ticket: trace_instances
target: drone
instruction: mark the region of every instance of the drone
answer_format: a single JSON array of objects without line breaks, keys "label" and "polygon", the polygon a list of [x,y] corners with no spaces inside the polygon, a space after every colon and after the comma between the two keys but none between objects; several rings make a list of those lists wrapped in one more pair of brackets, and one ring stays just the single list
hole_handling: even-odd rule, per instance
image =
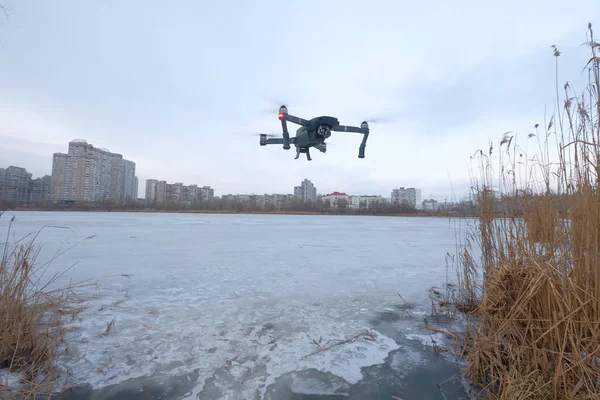
[{"label": "drone", "polygon": [[[308,161],[312,160],[310,154],[310,148],[312,147],[324,153],[326,152],[327,144],[325,140],[329,138],[333,131],[344,132],[359,133],[363,133],[363,138],[359,148],[358,158],[365,158],[365,148],[369,133],[369,126],[367,122],[363,121],[360,127],[352,126],[340,125],[337,118],[329,116],[321,116],[308,120],[303,119],[289,114],[286,106],[282,105],[279,109],[278,118],[281,122],[283,134],[282,137],[271,138],[275,135],[260,134],[260,145],[265,146],[269,144],[274,144],[283,145],[283,149],[289,150],[292,143],[296,149],[296,157],[293,159],[298,159],[301,153],[305,153]],[[287,120],[300,126],[296,132],[295,137],[290,137],[287,126]]]}]

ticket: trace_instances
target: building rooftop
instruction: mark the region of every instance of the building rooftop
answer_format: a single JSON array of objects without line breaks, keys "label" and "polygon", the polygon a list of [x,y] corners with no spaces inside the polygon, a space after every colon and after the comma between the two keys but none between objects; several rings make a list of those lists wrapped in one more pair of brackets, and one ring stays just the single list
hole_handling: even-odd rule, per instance
[{"label": "building rooftop", "polygon": [[335,196],[333,195],[341,196],[339,195],[343,196],[347,196],[349,195],[343,192],[338,192],[336,191],[326,195],[327,196]]}]

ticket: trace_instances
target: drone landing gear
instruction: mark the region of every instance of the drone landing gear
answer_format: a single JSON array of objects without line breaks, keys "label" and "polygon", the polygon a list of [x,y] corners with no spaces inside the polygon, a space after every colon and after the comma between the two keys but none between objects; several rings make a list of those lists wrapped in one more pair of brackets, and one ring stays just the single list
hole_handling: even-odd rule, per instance
[{"label": "drone landing gear", "polygon": [[300,153],[306,153],[307,159],[309,161],[313,160],[312,159],[310,156],[310,150],[308,149],[302,149],[298,147],[296,149],[296,155],[294,159],[298,159],[300,155]]}]

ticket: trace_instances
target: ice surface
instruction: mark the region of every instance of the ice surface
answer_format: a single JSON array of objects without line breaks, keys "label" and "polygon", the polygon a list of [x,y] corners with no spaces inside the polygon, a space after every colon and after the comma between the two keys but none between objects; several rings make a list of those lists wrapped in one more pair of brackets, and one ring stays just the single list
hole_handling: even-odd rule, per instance
[{"label": "ice surface", "polygon": [[[101,388],[144,377],[198,373],[197,381],[187,398],[262,398],[279,377],[312,369],[337,377],[343,384],[290,377],[291,390],[306,394],[336,391],[342,386],[355,385],[363,379],[365,368],[388,362],[394,370],[415,368],[424,360],[420,355],[429,350],[414,346],[405,352],[403,361],[390,353],[401,349],[400,338],[430,340],[418,313],[428,312],[427,289],[444,281],[446,274],[445,255],[455,251],[455,226],[446,219],[320,216],[166,214],[126,213],[74,213],[19,212],[6,214],[0,221],[0,227],[4,232],[11,215],[17,216],[12,232],[17,239],[46,225],[65,226],[71,229],[45,228],[37,241],[43,245],[38,262],[46,261],[60,250],[78,244],[51,264],[47,276],[78,262],[59,282],[98,281],[99,287],[84,287],[78,291],[87,299],[88,308],[73,324],[77,329],[67,336],[68,353],[59,360],[76,383]],[[400,314],[393,320],[393,330],[379,331],[372,318],[396,315],[399,293],[415,306],[412,319]],[[324,347],[367,331],[373,334],[310,356],[320,345]],[[105,335],[108,324],[114,320],[111,331]]]}]

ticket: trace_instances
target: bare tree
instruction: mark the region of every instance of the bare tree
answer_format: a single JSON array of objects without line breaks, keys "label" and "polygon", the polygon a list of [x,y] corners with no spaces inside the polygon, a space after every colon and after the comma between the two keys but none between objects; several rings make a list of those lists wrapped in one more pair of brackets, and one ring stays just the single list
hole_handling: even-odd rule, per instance
[{"label": "bare tree", "polygon": [[8,20],[9,16],[9,11],[10,11],[8,7],[7,7],[5,3],[1,3],[0,1],[0,11],[2,11]]}]

